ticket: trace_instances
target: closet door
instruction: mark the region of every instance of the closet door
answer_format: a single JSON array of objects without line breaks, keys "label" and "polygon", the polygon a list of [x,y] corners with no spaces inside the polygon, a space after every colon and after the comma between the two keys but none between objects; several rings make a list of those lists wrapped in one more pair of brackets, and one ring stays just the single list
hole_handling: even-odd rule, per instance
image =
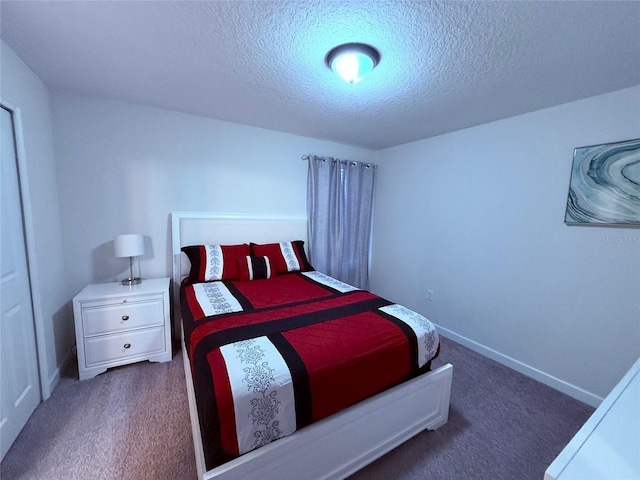
[{"label": "closet door", "polygon": [[4,456],[41,400],[38,369],[34,321],[26,249],[18,167],[16,153],[13,119],[10,111],[1,106],[0,143],[0,189],[1,213],[0,292],[1,303],[0,334],[0,461]]}]

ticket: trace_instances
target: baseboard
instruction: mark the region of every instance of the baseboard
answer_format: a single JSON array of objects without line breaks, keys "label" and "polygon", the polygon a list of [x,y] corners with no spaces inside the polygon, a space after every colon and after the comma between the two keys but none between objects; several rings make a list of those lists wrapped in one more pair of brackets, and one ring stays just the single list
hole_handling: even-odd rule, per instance
[{"label": "baseboard", "polygon": [[54,372],[53,375],[49,377],[48,382],[48,391],[43,391],[42,393],[43,401],[47,400],[50,396],[57,385],[60,379],[60,372],[61,370],[59,366]]},{"label": "baseboard", "polygon": [[[61,371],[66,371],[70,367],[70,363],[75,360],[75,357],[72,350],[70,350],[62,362],[50,377],[48,381],[48,386],[49,390],[47,392],[43,392],[43,401],[48,399],[60,380],[61,375]],[[48,392],[48,396],[44,394]]]},{"label": "baseboard", "polygon": [[574,385],[562,380],[501,353],[477,342],[456,333],[440,325],[434,324],[439,333],[448,338],[482,355],[536,380],[595,408],[599,406],[603,398]]}]

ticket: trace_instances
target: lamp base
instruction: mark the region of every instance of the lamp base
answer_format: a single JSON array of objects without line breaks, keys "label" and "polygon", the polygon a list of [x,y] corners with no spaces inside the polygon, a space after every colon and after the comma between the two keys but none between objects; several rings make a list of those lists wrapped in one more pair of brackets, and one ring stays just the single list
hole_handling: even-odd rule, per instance
[{"label": "lamp base", "polygon": [[134,278],[128,278],[121,281],[122,286],[123,285],[130,286],[134,285],[139,284],[141,283],[141,279],[140,277],[136,277]]}]

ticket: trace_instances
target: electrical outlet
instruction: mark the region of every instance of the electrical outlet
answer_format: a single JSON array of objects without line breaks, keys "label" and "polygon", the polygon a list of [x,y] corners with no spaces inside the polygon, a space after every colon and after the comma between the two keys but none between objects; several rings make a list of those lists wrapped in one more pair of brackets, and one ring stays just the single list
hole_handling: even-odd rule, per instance
[{"label": "electrical outlet", "polygon": [[433,297],[434,291],[430,289],[428,289],[427,292],[427,300],[429,301],[433,301]]}]

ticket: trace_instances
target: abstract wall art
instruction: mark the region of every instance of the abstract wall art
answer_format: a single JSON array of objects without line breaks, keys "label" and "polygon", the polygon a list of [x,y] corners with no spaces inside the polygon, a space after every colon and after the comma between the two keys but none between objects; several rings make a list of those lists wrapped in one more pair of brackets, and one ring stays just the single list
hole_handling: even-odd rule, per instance
[{"label": "abstract wall art", "polygon": [[570,225],[605,225],[640,226],[640,139],[627,141],[575,148],[565,218],[565,224]]}]

